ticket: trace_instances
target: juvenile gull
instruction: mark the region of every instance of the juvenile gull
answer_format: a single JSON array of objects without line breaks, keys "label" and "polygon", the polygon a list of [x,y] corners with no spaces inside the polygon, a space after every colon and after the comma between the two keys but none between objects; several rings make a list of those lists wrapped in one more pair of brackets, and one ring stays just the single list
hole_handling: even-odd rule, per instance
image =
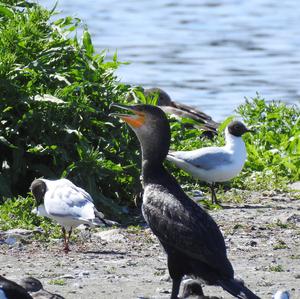
[{"label": "juvenile gull", "polygon": [[226,143],[225,146],[219,147],[206,147],[190,151],[170,151],[167,156],[167,160],[168,160],[174,163],[179,167],[194,177],[208,183],[210,187],[212,196],[212,203],[218,203],[214,188],[216,182],[224,182],[233,178],[239,174],[243,167],[247,156],[246,148],[242,136],[244,133],[251,132],[241,121],[234,121],[229,124],[225,130],[225,139]]}]

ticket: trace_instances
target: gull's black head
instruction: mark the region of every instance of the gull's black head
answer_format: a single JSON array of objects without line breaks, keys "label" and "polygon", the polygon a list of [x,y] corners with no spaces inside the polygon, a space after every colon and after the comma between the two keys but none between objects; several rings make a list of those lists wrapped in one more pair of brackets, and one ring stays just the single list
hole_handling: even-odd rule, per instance
[{"label": "gull's black head", "polygon": [[159,108],[155,106],[145,104],[129,106],[122,105],[116,104],[111,105],[125,110],[132,113],[130,114],[126,114],[112,113],[111,115],[117,116],[127,123],[133,130],[137,136],[140,142],[142,148],[143,158],[149,160],[160,162],[164,160],[168,152],[170,143],[170,129],[169,125],[168,120],[164,112]]},{"label": "gull's black head", "polygon": [[23,279],[22,278],[20,285],[29,292],[36,292],[42,289],[43,289],[42,283],[39,280],[32,277],[27,277]]},{"label": "gull's black head", "polygon": [[232,135],[237,137],[241,137],[244,133],[250,132],[254,132],[253,131],[247,128],[242,122],[238,121],[232,121],[228,126],[228,132]]},{"label": "gull's black head", "polygon": [[189,280],[184,283],[182,298],[191,298],[189,297],[198,298],[203,298],[203,293],[201,285],[199,281],[195,280]]},{"label": "gull's black head", "polygon": [[40,179],[37,179],[33,181],[30,187],[30,189],[36,201],[36,206],[38,206],[44,202],[44,196],[47,190],[47,187],[44,181]]}]

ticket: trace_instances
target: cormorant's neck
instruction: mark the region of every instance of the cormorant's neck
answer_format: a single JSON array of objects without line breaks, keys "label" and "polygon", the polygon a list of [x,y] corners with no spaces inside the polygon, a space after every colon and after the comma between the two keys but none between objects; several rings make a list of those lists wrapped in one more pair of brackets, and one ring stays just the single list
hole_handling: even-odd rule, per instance
[{"label": "cormorant's neck", "polygon": [[154,184],[152,185],[157,185],[161,186],[166,189],[171,193],[184,195],[178,197],[182,199],[186,198],[185,194],[176,180],[165,168],[162,163],[153,163],[147,160],[143,160],[142,165],[142,182],[144,190],[147,186]]},{"label": "cormorant's neck", "polygon": [[142,177],[144,186],[146,184],[156,183],[161,181],[162,177],[164,177],[168,174],[165,173],[167,173],[161,161],[157,161],[153,160],[142,159]]}]

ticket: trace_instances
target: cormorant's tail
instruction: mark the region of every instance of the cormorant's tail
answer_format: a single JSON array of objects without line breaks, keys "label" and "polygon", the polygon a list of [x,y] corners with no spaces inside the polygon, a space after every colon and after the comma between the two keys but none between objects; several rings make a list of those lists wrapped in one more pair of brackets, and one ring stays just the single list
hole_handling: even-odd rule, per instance
[{"label": "cormorant's tail", "polygon": [[244,299],[261,299],[251,291],[240,281],[236,279],[232,279],[224,281],[226,280],[219,281],[219,285],[225,290],[237,298]]}]

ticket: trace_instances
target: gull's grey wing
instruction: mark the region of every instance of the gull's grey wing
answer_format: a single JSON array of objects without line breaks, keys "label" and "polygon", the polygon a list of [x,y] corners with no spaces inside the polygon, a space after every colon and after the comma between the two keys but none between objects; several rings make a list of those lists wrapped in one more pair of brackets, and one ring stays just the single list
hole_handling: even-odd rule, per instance
[{"label": "gull's grey wing", "polygon": [[49,214],[53,216],[67,217],[76,218],[93,219],[95,218],[94,209],[94,204],[87,198],[85,193],[80,192],[77,188],[71,185],[67,184],[65,185],[61,185],[54,189],[47,192],[45,196],[45,201],[46,209]]},{"label": "gull's grey wing", "polygon": [[211,148],[212,151],[209,150],[209,148],[204,148],[200,150],[190,151],[173,152],[169,153],[169,156],[182,160],[187,163],[191,164],[195,167],[204,169],[205,170],[210,170],[215,168],[221,165],[221,164],[226,165],[232,163],[231,156],[230,154],[225,152],[220,148],[221,149],[215,148]]}]

